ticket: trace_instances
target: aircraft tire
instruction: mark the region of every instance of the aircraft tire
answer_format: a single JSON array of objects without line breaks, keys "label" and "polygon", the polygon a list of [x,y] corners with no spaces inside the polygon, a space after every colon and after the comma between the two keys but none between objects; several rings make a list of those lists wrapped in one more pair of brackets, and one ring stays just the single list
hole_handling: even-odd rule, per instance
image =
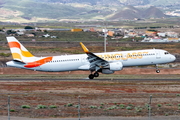
[{"label": "aircraft tire", "polygon": [[160,73],[160,70],[156,70],[156,73]]},{"label": "aircraft tire", "polygon": [[99,77],[99,73],[97,72],[95,72],[94,75],[94,77]]},{"label": "aircraft tire", "polygon": [[94,77],[93,73],[92,75],[91,73],[89,76],[89,79],[93,79]]}]

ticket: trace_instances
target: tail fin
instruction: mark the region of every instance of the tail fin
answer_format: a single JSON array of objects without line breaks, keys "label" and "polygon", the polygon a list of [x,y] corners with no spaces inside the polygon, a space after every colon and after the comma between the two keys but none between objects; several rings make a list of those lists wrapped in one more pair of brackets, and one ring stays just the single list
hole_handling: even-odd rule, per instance
[{"label": "tail fin", "polygon": [[35,57],[18,41],[15,37],[7,37],[8,45],[9,43],[10,50],[12,54],[13,60],[22,61],[20,62],[25,62],[34,60]]}]

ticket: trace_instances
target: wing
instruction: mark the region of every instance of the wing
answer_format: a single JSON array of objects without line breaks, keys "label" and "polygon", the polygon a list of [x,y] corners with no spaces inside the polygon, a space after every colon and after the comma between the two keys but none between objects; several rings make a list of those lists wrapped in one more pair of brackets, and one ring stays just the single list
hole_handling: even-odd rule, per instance
[{"label": "wing", "polygon": [[93,71],[97,71],[103,68],[107,68],[109,65],[108,61],[105,60],[95,55],[94,53],[90,52],[82,42],[80,42],[81,46],[82,47],[84,51],[88,56],[87,58],[90,63],[90,70]]}]

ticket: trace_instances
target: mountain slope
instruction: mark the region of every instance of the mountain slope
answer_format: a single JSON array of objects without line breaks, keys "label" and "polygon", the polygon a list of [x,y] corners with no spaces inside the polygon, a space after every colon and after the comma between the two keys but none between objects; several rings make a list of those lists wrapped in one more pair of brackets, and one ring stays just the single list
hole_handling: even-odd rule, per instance
[{"label": "mountain slope", "polygon": [[112,3],[120,4],[125,5],[130,5],[134,6],[141,5],[149,5],[160,6],[164,6],[175,5],[180,4],[180,1],[178,0],[110,0],[112,1],[106,0],[34,0],[32,1],[39,2],[44,2],[57,3],[61,3],[65,4],[70,3],[84,3],[94,5],[100,4],[104,5],[108,5]]},{"label": "mountain slope", "polygon": [[129,6],[125,7],[110,18],[108,19],[113,20],[129,19],[140,18],[142,17],[141,12],[141,11],[132,6]]},{"label": "mountain slope", "polygon": [[82,4],[96,5],[100,4],[104,5],[108,5],[114,3],[119,4],[121,3],[117,0],[110,0],[112,1],[106,0],[34,0],[32,1],[39,2],[43,2],[56,3],[60,3],[64,4],[71,3],[81,3],[79,4],[84,3]]},{"label": "mountain slope", "polygon": [[132,6],[129,6],[125,7],[120,11],[116,13],[116,14],[109,18],[109,20],[116,20],[127,19],[132,20],[136,18],[137,19],[152,18],[161,18],[166,17],[162,11],[155,7],[151,7],[145,10],[141,10],[136,8]]},{"label": "mountain slope", "polygon": [[54,19],[66,17],[71,16],[78,13],[82,11],[85,11],[85,9],[79,8],[75,8],[71,6],[66,6],[59,4],[52,4],[42,3],[38,3],[26,0],[22,0],[17,2],[11,1],[4,5],[3,8],[20,11],[23,13],[25,13],[20,17],[28,18],[37,17],[46,18],[50,18]]},{"label": "mountain slope", "polygon": [[160,10],[155,7],[151,6],[151,7],[145,10],[143,16],[145,18],[162,18],[167,16]]},{"label": "mountain slope", "polygon": [[[179,0],[110,0],[112,1],[106,0],[17,0],[19,1],[11,0],[0,0],[0,21],[10,21],[15,19],[15,21],[26,20],[32,20],[36,21],[41,20],[55,20],[57,21],[61,19],[81,19],[85,20],[94,19],[104,19],[108,17],[106,16],[113,16],[108,18],[110,19],[108,20],[114,20],[129,19],[131,20],[135,18],[159,18],[166,17],[160,10],[154,7],[152,7],[144,11],[131,6],[132,5],[149,5],[153,4],[158,5],[158,3],[165,3],[162,1],[164,1],[168,4],[165,5],[173,4],[177,5],[180,4]],[[123,5],[130,5],[126,7],[122,9]],[[161,4],[164,5],[166,4]]]}]

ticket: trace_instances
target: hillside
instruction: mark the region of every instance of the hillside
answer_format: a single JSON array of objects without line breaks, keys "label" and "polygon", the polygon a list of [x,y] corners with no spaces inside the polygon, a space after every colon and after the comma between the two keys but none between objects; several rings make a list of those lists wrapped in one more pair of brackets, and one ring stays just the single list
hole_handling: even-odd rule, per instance
[{"label": "hillside", "polygon": [[143,5],[147,5],[162,6],[178,5],[180,5],[180,1],[178,0],[111,0],[111,2],[108,1],[110,0],[34,0],[32,1],[38,2],[42,2],[57,3],[61,3],[65,4],[72,3],[79,3],[94,5],[100,4],[107,5],[114,3],[124,5],[130,5],[134,6]]},{"label": "hillside", "polygon": [[153,18],[151,17],[156,18],[161,18],[166,17],[168,16],[164,15],[164,13],[160,10],[155,7],[151,6],[151,7],[145,10],[143,14],[143,18]]},{"label": "hillside", "polygon": [[42,3],[38,3],[27,0],[25,1],[21,0],[17,2],[16,2],[9,0],[6,3],[2,4],[2,7],[6,9],[8,9],[14,11],[19,11],[23,13],[21,16],[22,17],[26,19],[31,19],[32,17],[49,18],[53,19],[57,18],[61,18],[65,17],[72,16],[81,12],[86,10],[81,8],[76,8],[59,4],[54,4]]},{"label": "hillside", "polygon": [[0,10],[1,13],[7,13],[2,15],[1,16],[0,21],[6,22],[8,21],[12,22],[16,21],[20,22],[33,21],[37,22],[42,21],[58,21],[61,19],[90,19],[96,16],[102,15],[107,16],[105,15],[111,14],[109,9],[104,11],[100,9],[97,6],[97,9],[87,5],[83,4],[72,4],[74,5],[69,4],[65,4],[48,2],[43,1],[41,2],[37,0],[32,1],[28,0],[21,0],[17,1],[9,0],[3,0],[5,1],[0,0],[1,7]]},{"label": "hillside", "polygon": [[140,10],[136,9],[137,8],[130,6],[126,6],[128,7],[124,7],[121,11],[120,9],[116,14],[109,18],[109,20],[115,20],[128,19],[141,18],[142,17],[141,12]]},{"label": "hillside", "polygon": [[125,7],[121,10],[119,11],[111,17],[110,16],[109,20],[115,20],[128,19],[132,20],[136,18],[137,19],[144,19],[155,18],[159,18],[168,17],[166,16],[165,16],[163,12],[159,9],[155,7],[151,7],[144,10],[145,9],[138,9],[132,6],[127,6]]},{"label": "hillside", "polygon": [[[104,19],[109,18],[109,20],[133,19],[136,18],[160,18],[165,17],[162,12],[158,8],[154,7],[150,7],[149,9],[143,11],[134,7],[129,7],[132,6],[145,5],[149,6],[150,5],[154,5],[159,6],[159,3],[165,3],[161,0],[111,0],[111,2],[108,0],[55,0],[21,0],[17,1],[11,0],[0,0],[0,10],[1,14],[0,21],[7,22],[32,22],[53,21],[58,21],[62,19],[68,19],[85,20]],[[179,5],[180,3],[180,2],[176,0],[171,0],[173,1],[166,0],[166,4],[161,4],[161,6],[164,5],[170,5],[174,4],[174,6]],[[125,6],[129,6],[123,9],[121,9]]]}]

